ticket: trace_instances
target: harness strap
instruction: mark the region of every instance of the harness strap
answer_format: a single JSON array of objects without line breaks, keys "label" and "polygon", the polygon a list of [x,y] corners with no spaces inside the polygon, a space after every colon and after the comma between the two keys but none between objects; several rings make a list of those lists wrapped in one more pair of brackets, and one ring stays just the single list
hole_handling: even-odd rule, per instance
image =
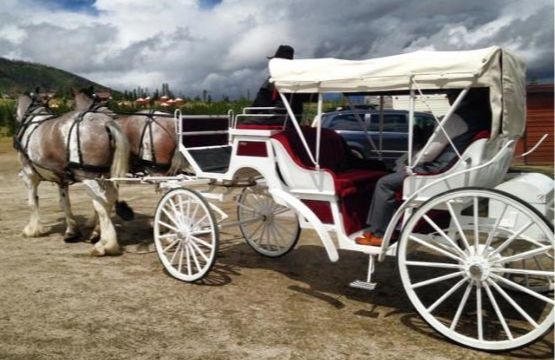
[{"label": "harness strap", "polygon": [[[160,123],[156,119],[157,114],[155,114],[155,110],[150,110],[150,112],[146,114],[133,114],[138,115],[146,116],[147,119],[141,133],[139,144],[139,158],[136,162],[142,166],[149,167],[155,169],[164,170],[168,170],[171,166],[171,164],[162,164],[157,161],[153,135],[153,128],[152,130],[153,123],[157,125],[167,133],[170,137],[176,146],[175,139],[167,129]],[[149,138],[151,155],[151,160],[143,159],[144,149],[144,143],[147,130]]]}]

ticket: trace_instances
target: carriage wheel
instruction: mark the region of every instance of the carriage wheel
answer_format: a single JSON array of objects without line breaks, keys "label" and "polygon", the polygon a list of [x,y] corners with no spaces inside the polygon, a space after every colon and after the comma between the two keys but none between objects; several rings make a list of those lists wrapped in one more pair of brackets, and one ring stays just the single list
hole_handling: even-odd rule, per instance
[{"label": "carriage wheel", "polygon": [[[554,248],[553,227],[539,212],[518,198],[500,191],[477,188],[466,188],[446,192],[432,198],[417,209],[402,231],[399,245],[398,262],[402,283],[413,305],[425,321],[434,329],[455,342],[477,349],[495,351],[512,349],[527,345],[543,336],[553,325],[555,303],[552,290],[528,286],[531,280],[552,282],[555,275],[553,259]],[[443,221],[438,220],[437,214],[443,214]]]},{"label": "carriage wheel", "polygon": [[192,190],[180,188],[171,190],[164,195],[157,206],[154,223],[154,237],[156,249],[159,257],[166,270],[177,279],[189,282],[195,281],[204,277],[214,264],[219,241],[219,233],[214,216],[209,205],[201,195]]},{"label": "carriage wheel", "polygon": [[296,212],[287,207],[277,204],[267,190],[267,187],[260,185],[244,188],[238,200],[237,214],[239,222],[239,227],[242,234],[251,248],[260,254],[269,257],[279,257],[288,253],[296,244],[300,235],[300,227]]}]

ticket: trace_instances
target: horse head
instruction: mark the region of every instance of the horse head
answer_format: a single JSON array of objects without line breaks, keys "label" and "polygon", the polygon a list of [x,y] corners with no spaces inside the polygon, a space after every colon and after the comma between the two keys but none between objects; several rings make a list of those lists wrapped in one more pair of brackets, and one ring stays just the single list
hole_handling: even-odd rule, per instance
[{"label": "horse head", "polygon": [[16,111],[16,120],[19,122],[23,121],[27,112],[31,107],[35,100],[35,97],[33,93],[24,93],[19,96],[17,100]]},{"label": "horse head", "polygon": [[78,91],[72,90],[73,96],[74,96],[75,108],[78,111],[85,111],[89,110],[96,101],[96,96],[94,92],[94,89],[91,85],[90,87],[79,90]]}]

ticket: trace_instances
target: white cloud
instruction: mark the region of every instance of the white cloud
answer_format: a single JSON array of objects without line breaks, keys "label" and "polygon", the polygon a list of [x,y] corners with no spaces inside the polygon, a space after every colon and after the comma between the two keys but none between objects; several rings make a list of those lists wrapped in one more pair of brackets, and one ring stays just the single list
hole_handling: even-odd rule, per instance
[{"label": "white cloud", "polygon": [[197,0],[160,0],[154,1],[96,0],[94,12],[76,12],[50,7],[38,0],[5,0],[0,11],[0,56],[14,57],[43,63],[77,73],[100,83],[120,89],[139,86],[154,89],[166,81],[175,89],[184,89],[187,96],[193,96],[206,89],[217,97],[224,94],[235,96],[254,92],[266,75],[266,55],[271,55],[279,44],[286,43],[295,46],[297,57],[338,57],[356,59],[390,55],[420,49],[466,49],[498,45],[513,49],[527,59],[531,77],[553,78],[553,2],[546,0],[523,3],[516,0],[417,1],[393,0],[353,0],[348,2],[307,0],[301,2],[293,0],[269,1],[243,0],[226,0],[211,9],[200,8]]}]

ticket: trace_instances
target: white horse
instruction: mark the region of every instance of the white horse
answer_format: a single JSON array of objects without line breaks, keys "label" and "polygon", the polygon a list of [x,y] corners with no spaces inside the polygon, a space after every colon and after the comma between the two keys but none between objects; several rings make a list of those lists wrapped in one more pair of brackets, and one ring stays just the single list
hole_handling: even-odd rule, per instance
[{"label": "white horse", "polygon": [[[94,246],[92,254],[97,256],[121,254],[116,232],[110,217],[110,211],[117,199],[117,188],[112,182],[104,179],[111,177],[119,177],[127,175],[130,155],[129,143],[120,128],[108,114],[84,111],[73,111],[60,116],[51,115],[47,108],[33,94],[25,94],[18,97],[17,108],[18,129],[14,137],[14,142],[22,167],[20,174],[28,189],[29,201],[32,210],[30,220],[23,231],[25,236],[39,236],[45,233],[40,223],[37,187],[41,181],[55,182],[59,186],[60,202],[66,218],[65,241],[71,241],[79,236],[77,224],[72,213],[68,196],[68,185],[75,182],[81,182],[86,185],[87,193],[91,196],[94,208],[100,224],[100,240]],[[78,93],[75,98],[76,103],[88,101],[85,95]]]}]

